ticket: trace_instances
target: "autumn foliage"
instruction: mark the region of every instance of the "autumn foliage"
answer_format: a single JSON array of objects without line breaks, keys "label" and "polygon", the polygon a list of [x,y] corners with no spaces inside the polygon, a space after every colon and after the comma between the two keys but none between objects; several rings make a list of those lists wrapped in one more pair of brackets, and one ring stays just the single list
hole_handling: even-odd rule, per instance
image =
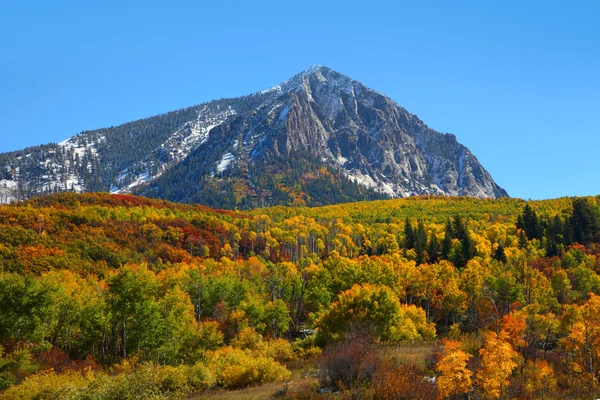
[{"label": "autumn foliage", "polygon": [[473,373],[468,369],[468,361],[473,357],[460,349],[460,342],[449,340],[443,340],[444,348],[436,367],[436,371],[440,374],[436,382],[440,397],[445,398],[455,398],[472,390],[472,377]]},{"label": "autumn foliage", "polygon": [[[41,197],[0,209],[0,398],[82,397],[75,388],[127,398],[130,392],[143,397],[172,398],[212,387],[233,388],[288,380],[295,363],[309,362],[324,349],[318,362],[325,375],[320,383],[344,394],[389,398],[396,388],[421,396],[488,398],[591,398],[600,396],[600,212],[597,197],[535,201],[432,197],[351,203],[317,208],[283,207],[234,212],[123,195],[65,193]],[[427,345],[439,353],[434,363],[429,355],[410,358],[411,346]],[[354,334],[369,338],[369,350],[362,354],[359,347],[343,347]],[[135,391],[147,384],[156,392]]]}]

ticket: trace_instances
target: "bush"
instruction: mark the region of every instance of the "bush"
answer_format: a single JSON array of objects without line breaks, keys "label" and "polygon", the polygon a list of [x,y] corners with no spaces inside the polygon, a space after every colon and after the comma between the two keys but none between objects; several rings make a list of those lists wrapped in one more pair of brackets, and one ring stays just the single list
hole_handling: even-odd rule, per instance
[{"label": "bush", "polygon": [[150,399],[157,400],[182,398],[191,391],[187,383],[187,378],[182,367],[165,367],[147,363],[138,365],[132,373],[127,373],[119,375],[114,378],[103,376],[93,382],[83,399],[121,400]]},{"label": "bush", "polygon": [[26,377],[32,374],[38,370],[38,364],[34,361],[30,352],[27,348],[13,352],[9,354],[4,354],[4,350],[2,346],[0,346],[0,390],[4,390],[21,381]]},{"label": "bush", "polygon": [[128,362],[122,366],[123,372],[113,377],[102,373],[70,371],[59,374],[52,370],[47,371],[32,376],[19,385],[13,387],[0,395],[1,400],[53,400],[57,399],[74,400],[124,400],[145,399],[162,400],[183,398],[192,391],[207,389],[215,383],[212,375],[204,365],[198,364],[191,366],[162,366],[148,363],[136,365],[134,369]]},{"label": "bush", "polygon": [[283,362],[292,360],[296,358],[296,356],[293,350],[292,346],[287,340],[281,339],[276,339],[264,343],[264,354],[268,357],[273,359],[279,362]]},{"label": "bush", "polygon": [[201,344],[204,349],[209,350],[215,350],[223,344],[224,336],[219,327],[219,324],[215,321],[204,321],[199,325],[198,330],[198,337]]},{"label": "bush", "polygon": [[208,354],[208,365],[210,370],[215,376],[219,384],[226,388],[240,388],[270,382],[281,382],[290,378],[291,374],[285,367],[274,360],[265,356],[258,352],[250,350],[244,350],[227,346]]},{"label": "bush", "polygon": [[332,344],[328,345],[324,350],[322,355],[317,359],[318,373],[321,383],[325,386],[330,387],[334,387],[338,389],[349,388],[371,381],[378,366],[382,360],[378,354],[377,350],[368,337],[362,336],[355,336],[349,338],[344,342]]},{"label": "bush", "polygon": [[412,364],[399,366],[395,366],[388,363],[381,363],[374,376],[371,392],[374,400],[399,400],[404,399],[425,400],[436,399],[437,396],[435,384],[424,379],[424,374],[419,368]]},{"label": "bush", "polygon": [[25,400],[29,399],[44,400],[67,399],[81,399],[89,381],[80,372],[70,371],[62,374],[58,374],[50,370],[29,377],[20,384],[12,387],[0,395],[0,399],[7,400]]},{"label": "bush", "polygon": [[196,391],[208,389],[216,383],[214,375],[210,371],[203,363],[199,362],[192,366],[187,367],[187,371],[188,383],[191,388]]},{"label": "bush", "polygon": [[259,350],[263,350],[263,339],[261,334],[257,332],[254,328],[250,327],[246,327],[241,330],[236,337],[231,340],[231,346],[237,348],[242,349]]},{"label": "bush", "polygon": [[303,339],[298,339],[292,343],[292,347],[298,358],[309,358],[323,354],[321,348],[315,345],[315,335],[311,335]]}]

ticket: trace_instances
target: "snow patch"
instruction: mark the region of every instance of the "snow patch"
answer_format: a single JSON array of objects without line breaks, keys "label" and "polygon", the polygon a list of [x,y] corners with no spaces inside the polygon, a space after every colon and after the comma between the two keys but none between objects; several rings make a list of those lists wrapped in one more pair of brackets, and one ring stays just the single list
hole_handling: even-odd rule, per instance
[{"label": "snow patch", "polygon": [[224,170],[228,168],[231,163],[234,159],[234,157],[231,153],[227,153],[222,156],[222,157],[216,168],[218,173],[222,173]]},{"label": "snow patch", "polygon": [[[135,176],[132,181],[125,186],[120,187],[113,184],[110,189],[109,194],[120,194],[131,193],[131,191],[140,185],[149,182],[153,178],[149,171],[145,171]],[[121,174],[120,177],[124,174]]]},{"label": "snow patch", "polygon": [[415,194],[414,192],[405,190],[402,186],[391,182],[377,178],[377,181],[371,176],[367,174],[363,174],[361,170],[355,169],[350,170],[342,170],[343,173],[353,182],[389,196],[393,198],[410,196]]},{"label": "snow patch", "polygon": [[280,123],[285,123],[286,120],[290,110],[290,108],[287,104],[282,110],[279,115],[277,122]]},{"label": "snow patch", "polygon": [[282,89],[281,85],[276,85],[270,88],[259,92],[259,94],[265,94],[273,92],[281,92],[282,90]]},{"label": "snow patch", "polygon": [[[153,153],[156,157],[149,157],[145,160],[121,171],[110,188],[110,193],[130,193],[137,187],[158,178],[169,168],[185,159],[189,154],[202,145],[209,139],[211,130],[226,122],[231,117],[237,113],[233,108],[220,109],[216,113],[205,107],[198,111],[196,119],[186,122],[181,128],[176,131],[157,149]],[[135,175],[130,174],[129,169],[136,170],[143,170],[143,173]],[[149,171],[157,171],[153,174]]]},{"label": "snow patch", "polygon": [[0,182],[0,205],[7,204],[18,201],[18,184],[16,181],[3,179]]}]

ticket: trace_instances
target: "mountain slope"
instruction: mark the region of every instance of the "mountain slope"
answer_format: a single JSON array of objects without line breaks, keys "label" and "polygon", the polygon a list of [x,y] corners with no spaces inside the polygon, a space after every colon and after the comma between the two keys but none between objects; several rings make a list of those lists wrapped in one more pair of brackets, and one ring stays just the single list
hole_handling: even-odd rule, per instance
[{"label": "mountain slope", "polygon": [[454,135],[438,133],[387,97],[346,76],[321,66],[315,66],[268,90],[241,98],[220,100],[115,127],[82,133],[64,142],[0,155],[0,169],[12,183],[11,188],[21,187],[17,196],[56,191],[110,191],[114,193],[133,193],[185,202],[197,202],[219,207],[252,207],[279,204],[305,204],[316,205],[358,200],[416,195],[460,195],[493,198],[507,196],[467,148],[458,143]]}]

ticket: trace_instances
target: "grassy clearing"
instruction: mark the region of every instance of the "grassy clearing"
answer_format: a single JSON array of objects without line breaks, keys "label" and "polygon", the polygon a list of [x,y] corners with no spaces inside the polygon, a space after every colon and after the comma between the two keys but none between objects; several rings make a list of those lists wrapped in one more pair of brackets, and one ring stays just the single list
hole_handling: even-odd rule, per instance
[{"label": "grassy clearing", "polygon": [[191,400],[260,400],[271,399],[275,394],[280,393],[286,388],[292,390],[301,387],[313,385],[317,385],[318,381],[316,377],[315,358],[304,360],[298,360],[288,363],[287,367],[292,371],[292,376],[289,383],[272,383],[236,390],[230,390],[216,389],[194,394],[187,398]]},{"label": "grassy clearing", "polygon": [[220,390],[210,391],[190,396],[189,399],[198,400],[229,400],[233,399],[238,400],[262,400],[270,398],[276,393],[284,388],[285,384],[278,384],[272,383],[259,386],[239,390],[231,391]]},{"label": "grassy clearing", "polygon": [[422,343],[414,344],[394,345],[384,346],[381,350],[385,358],[388,358],[396,360],[403,364],[413,364],[426,369],[431,367],[428,363],[432,360],[436,353],[442,349],[439,341],[433,341]]},{"label": "grassy clearing", "polygon": [[275,395],[282,392],[286,387],[291,390],[300,387],[308,386],[313,384],[317,385],[317,379],[313,377],[308,377],[300,378],[293,378],[292,381],[286,384],[278,383],[273,383],[232,391],[220,390],[208,391],[189,396],[188,399],[193,400],[263,400],[272,398]]},{"label": "grassy clearing", "polygon": [[[292,370],[292,377],[289,383],[271,383],[238,390],[212,390],[192,395],[187,399],[194,400],[261,400],[273,398],[277,393],[281,393],[286,387],[291,391],[297,388],[311,386],[318,387],[318,380],[316,374],[315,359],[309,360],[300,360],[287,366]],[[380,350],[384,358],[391,359],[403,364],[413,364],[426,369],[431,368],[430,364],[436,352],[440,351],[440,345],[439,341],[433,341],[424,343],[382,346]]]}]

